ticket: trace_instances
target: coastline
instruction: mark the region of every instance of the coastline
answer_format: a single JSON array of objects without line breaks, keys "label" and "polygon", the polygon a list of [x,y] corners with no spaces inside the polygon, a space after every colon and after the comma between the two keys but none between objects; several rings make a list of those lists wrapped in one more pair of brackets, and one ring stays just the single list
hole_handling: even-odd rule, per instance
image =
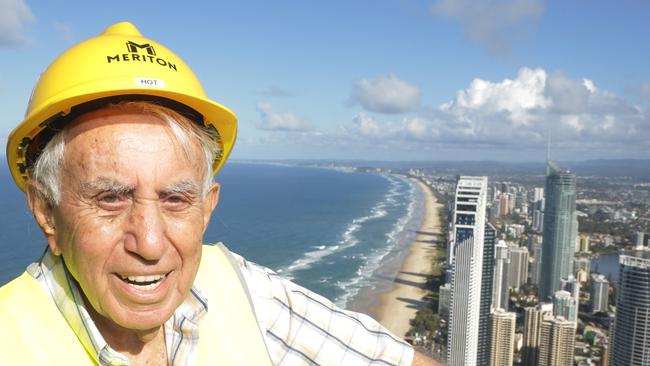
[{"label": "coastline", "polygon": [[437,211],[442,208],[429,188],[422,182],[413,180],[422,192],[424,201],[422,223],[414,239],[409,248],[409,252],[403,262],[399,271],[394,279],[389,290],[379,294],[378,304],[366,310],[369,314],[397,336],[404,338],[410,327],[410,320],[414,318],[417,310],[425,307],[428,303],[424,298],[427,294],[425,287],[427,278],[431,271],[432,260],[438,253],[434,242],[442,232]]}]

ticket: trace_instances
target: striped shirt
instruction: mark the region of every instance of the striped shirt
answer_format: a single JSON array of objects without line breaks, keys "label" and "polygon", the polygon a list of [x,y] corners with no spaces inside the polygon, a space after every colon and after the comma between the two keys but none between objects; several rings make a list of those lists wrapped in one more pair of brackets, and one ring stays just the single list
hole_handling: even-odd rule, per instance
[{"label": "striped shirt", "polygon": [[[271,270],[247,261],[240,256],[232,254],[238,265],[250,294],[259,325],[262,331],[269,354],[274,365],[410,365],[413,355],[411,346],[394,336],[371,318],[363,314],[342,310],[326,299],[279,276]],[[48,249],[40,262],[31,264],[27,270],[40,283],[53,299],[61,313],[84,347],[100,366],[126,366],[130,363],[127,357],[111,348],[103,338],[89,315],[76,284],[67,270],[60,256],[54,256]],[[164,325],[166,347],[170,365],[192,365],[198,348],[199,326],[202,315],[208,311],[208,301],[201,294],[199,289],[193,287],[186,299]]]}]

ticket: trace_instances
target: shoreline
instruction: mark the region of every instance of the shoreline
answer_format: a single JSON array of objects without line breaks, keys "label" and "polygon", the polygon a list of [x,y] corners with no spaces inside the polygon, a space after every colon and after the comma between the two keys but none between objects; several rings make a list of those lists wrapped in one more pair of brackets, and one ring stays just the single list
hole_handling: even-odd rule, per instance
[{"label": "shoreline", "polygon": [[424,200],[422,222],[412,242],[409,246],[409,251],[402,263],[398,272],[392,282],[392,286],[389,290],[379,293],[377,304],[367,309],[367,313],[397,336],[404,338],[410,327],[410,320],[414,318],[417,311],[428,305],[428,300],[424,299],[428,292],[425,287],[427,278],[431,273],[432,259],[439,254],[434,242],[442,232],[439,221],[438,210],[442,208],[428,186],[420,181],[411,178],[421,191]]}]

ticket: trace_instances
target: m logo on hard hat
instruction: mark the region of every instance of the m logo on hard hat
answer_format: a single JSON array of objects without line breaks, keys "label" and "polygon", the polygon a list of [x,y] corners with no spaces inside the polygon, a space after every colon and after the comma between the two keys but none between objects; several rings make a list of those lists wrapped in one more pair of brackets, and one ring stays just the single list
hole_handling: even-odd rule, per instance
[{"label": "m logo on hard hat", "polygon": [[143,44],[141,45],[136,43],[132,41],[127,41],[126,45],[129,52],[134,53],[138,53],[138,49],[145,49],[149,55],[153,56],[157,55],[153,47],[148,43]]},{"label": "m logo on hard hat", "polygon": [[[128,39],[125,44],[129,53],[124,53],[106,56],[107,63],[131,62],[135,61],[156,64],[170,69],[178,72],[176,64],[166,59],[160,57],[156,57],[156,52],[153,46],[149,43],[139,44]],[[140,53],[140,50],[144,50],[145,52]]]}]

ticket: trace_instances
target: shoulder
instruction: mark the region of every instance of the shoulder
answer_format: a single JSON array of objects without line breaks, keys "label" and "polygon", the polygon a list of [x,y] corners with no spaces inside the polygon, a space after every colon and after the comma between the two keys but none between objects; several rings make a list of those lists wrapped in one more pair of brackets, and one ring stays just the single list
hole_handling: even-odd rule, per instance
[{"label": "shoulder", "polygon": [[373,319],[364,314],[341,309],[329,300],[281,276],[272,270],[249,261],[237,254],[231,253],[234,264],[238,267],[249,291],[260,327],[265,336],[270,355],[279,364],[299,364],[313,362],[323,365],[389,364],[396,365],[409,365],[414,354],[411,346],[389,332]]},{"label": "shoulder", "polygon": [[[65,359],[71,359],[70,364],[79,364],[72,361],[78,358],[87,362],[86,353],[69,326],[60,314],[54,302],[35,279],[26,273],[0,288],[0,322],[3,330],[0,334],[0,354],[9,355],[9,360],[2,359],[13,365],[12,356],[22,360],[14,364],[30,365],[45,364],[53,359]],[[39,345],[40,352],[35,351],[33,345]]]},{"label": "shoulder", "polygon": [[[21,275],[0,288],[0,308],[6,311],[10,311],[12,309],[17,309],[16,307],[21,305],[24,302],[33,302],[28,298],[33,297],[38,297],[43,291],[34,278],[25,272]],[[7,315],[3,312],[0,312],[0,315]]]}]

